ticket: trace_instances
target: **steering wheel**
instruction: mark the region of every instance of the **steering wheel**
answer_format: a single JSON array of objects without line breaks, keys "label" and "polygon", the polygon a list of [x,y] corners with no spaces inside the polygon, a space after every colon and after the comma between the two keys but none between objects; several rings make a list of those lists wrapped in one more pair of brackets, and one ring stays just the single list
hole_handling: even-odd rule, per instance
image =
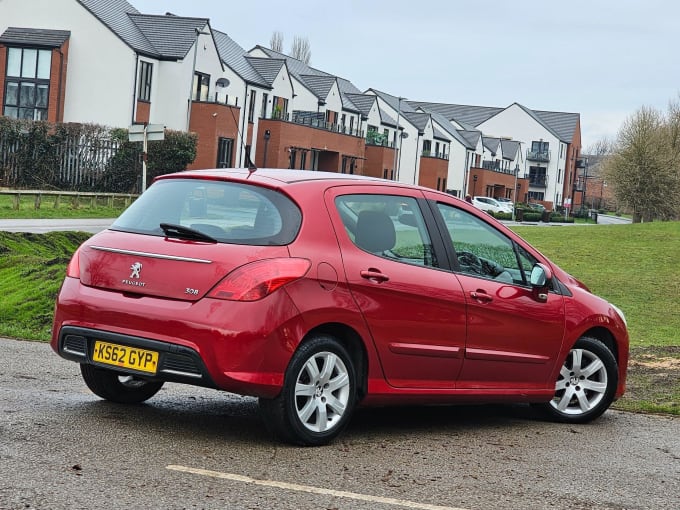
[{"label": "steering wheel", "polygon": [[479,257],[472,253],[467,251],[461,251],[457,252],[457,256],[460,266],[466,266],[470,272],[471,271],[481,275],[485,273],[483,269],[483,264]]}]

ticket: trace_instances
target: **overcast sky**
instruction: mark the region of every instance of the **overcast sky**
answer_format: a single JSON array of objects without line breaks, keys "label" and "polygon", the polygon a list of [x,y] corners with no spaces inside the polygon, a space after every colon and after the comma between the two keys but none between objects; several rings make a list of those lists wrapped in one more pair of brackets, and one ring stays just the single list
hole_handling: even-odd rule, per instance
[{"label": "overcast sky", "polygon": [[128,0],[143,14],[173,14],[209,18],[212,27],[225,32],[247,51],[256,45],[268,46],[273,32],[280,31],[284,36],[284,52],[288,54],[294,36],[307,37],[311,46],[311,66],[350,80],[361,90],[372,88],[413,100],[484,106],[504,107],[517,102],[532,109],[580,113],[584,150],[603,137],[615,137],[623,121],[643,105],[666,111],[669,101],[678,99],[680,90],[680,68],[678,54],[680,30],[680,2],[665,0],[419,0],[346,0],[330,2],[315,0],[246,0]]}]

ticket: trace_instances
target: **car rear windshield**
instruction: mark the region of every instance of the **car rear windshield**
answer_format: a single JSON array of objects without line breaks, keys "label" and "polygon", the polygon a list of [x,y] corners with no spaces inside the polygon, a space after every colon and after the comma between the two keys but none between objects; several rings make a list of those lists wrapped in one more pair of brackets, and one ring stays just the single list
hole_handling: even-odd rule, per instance
[{"label": "car rear windshield", "polygon": [[181,233],[195,231],[220,243],[259,245],[284,245],[290,243],[297,235],[301,222],[301,211],[288,197],[276,191],[252,185],[230,182],[195,179],[169,179],[157,181],[130,206],[110,227],[114,230],[160,236],[165,236],[169,225],[174,226],[173,231]]}]

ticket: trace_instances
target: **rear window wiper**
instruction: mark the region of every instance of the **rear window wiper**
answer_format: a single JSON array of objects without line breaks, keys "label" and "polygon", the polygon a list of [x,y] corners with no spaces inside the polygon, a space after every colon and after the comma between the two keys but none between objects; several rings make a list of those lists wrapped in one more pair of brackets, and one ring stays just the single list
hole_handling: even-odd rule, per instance
[{"label": "rear window wiper", "polygon": [[191,240],[203,241],[207,242],[216,243],[219,242],[214,238],[198,230],[187,227],[181,225],[165,223],[160,223],[160,227],[167,237]]}]

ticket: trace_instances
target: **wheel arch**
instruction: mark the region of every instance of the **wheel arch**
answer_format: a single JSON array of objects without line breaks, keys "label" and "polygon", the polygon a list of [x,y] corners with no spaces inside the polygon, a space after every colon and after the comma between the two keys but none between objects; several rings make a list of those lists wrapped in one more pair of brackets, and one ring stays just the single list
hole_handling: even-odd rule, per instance
[{"label": "wheel arch", "polygon": [[604,344],[612,353],[618,365],[620,364],[619,349],[613,334],[605,327],[592,327],[582,333],[579,337],[580,338],[585,336],[595,338]]},{"label": "wheel arch", "polygon": [[356,373],[357,381],[357,399],[361,400],[367,395],[368,367],[368,355],[365,344],[358,332],[348,325],[340,323],[325,323],[316,326],[307,333],[298,347],[303,344],[307,339],[312,338],[318,335],[328,335],[333,337],[339,341],[347,350],[353,361]]}]

